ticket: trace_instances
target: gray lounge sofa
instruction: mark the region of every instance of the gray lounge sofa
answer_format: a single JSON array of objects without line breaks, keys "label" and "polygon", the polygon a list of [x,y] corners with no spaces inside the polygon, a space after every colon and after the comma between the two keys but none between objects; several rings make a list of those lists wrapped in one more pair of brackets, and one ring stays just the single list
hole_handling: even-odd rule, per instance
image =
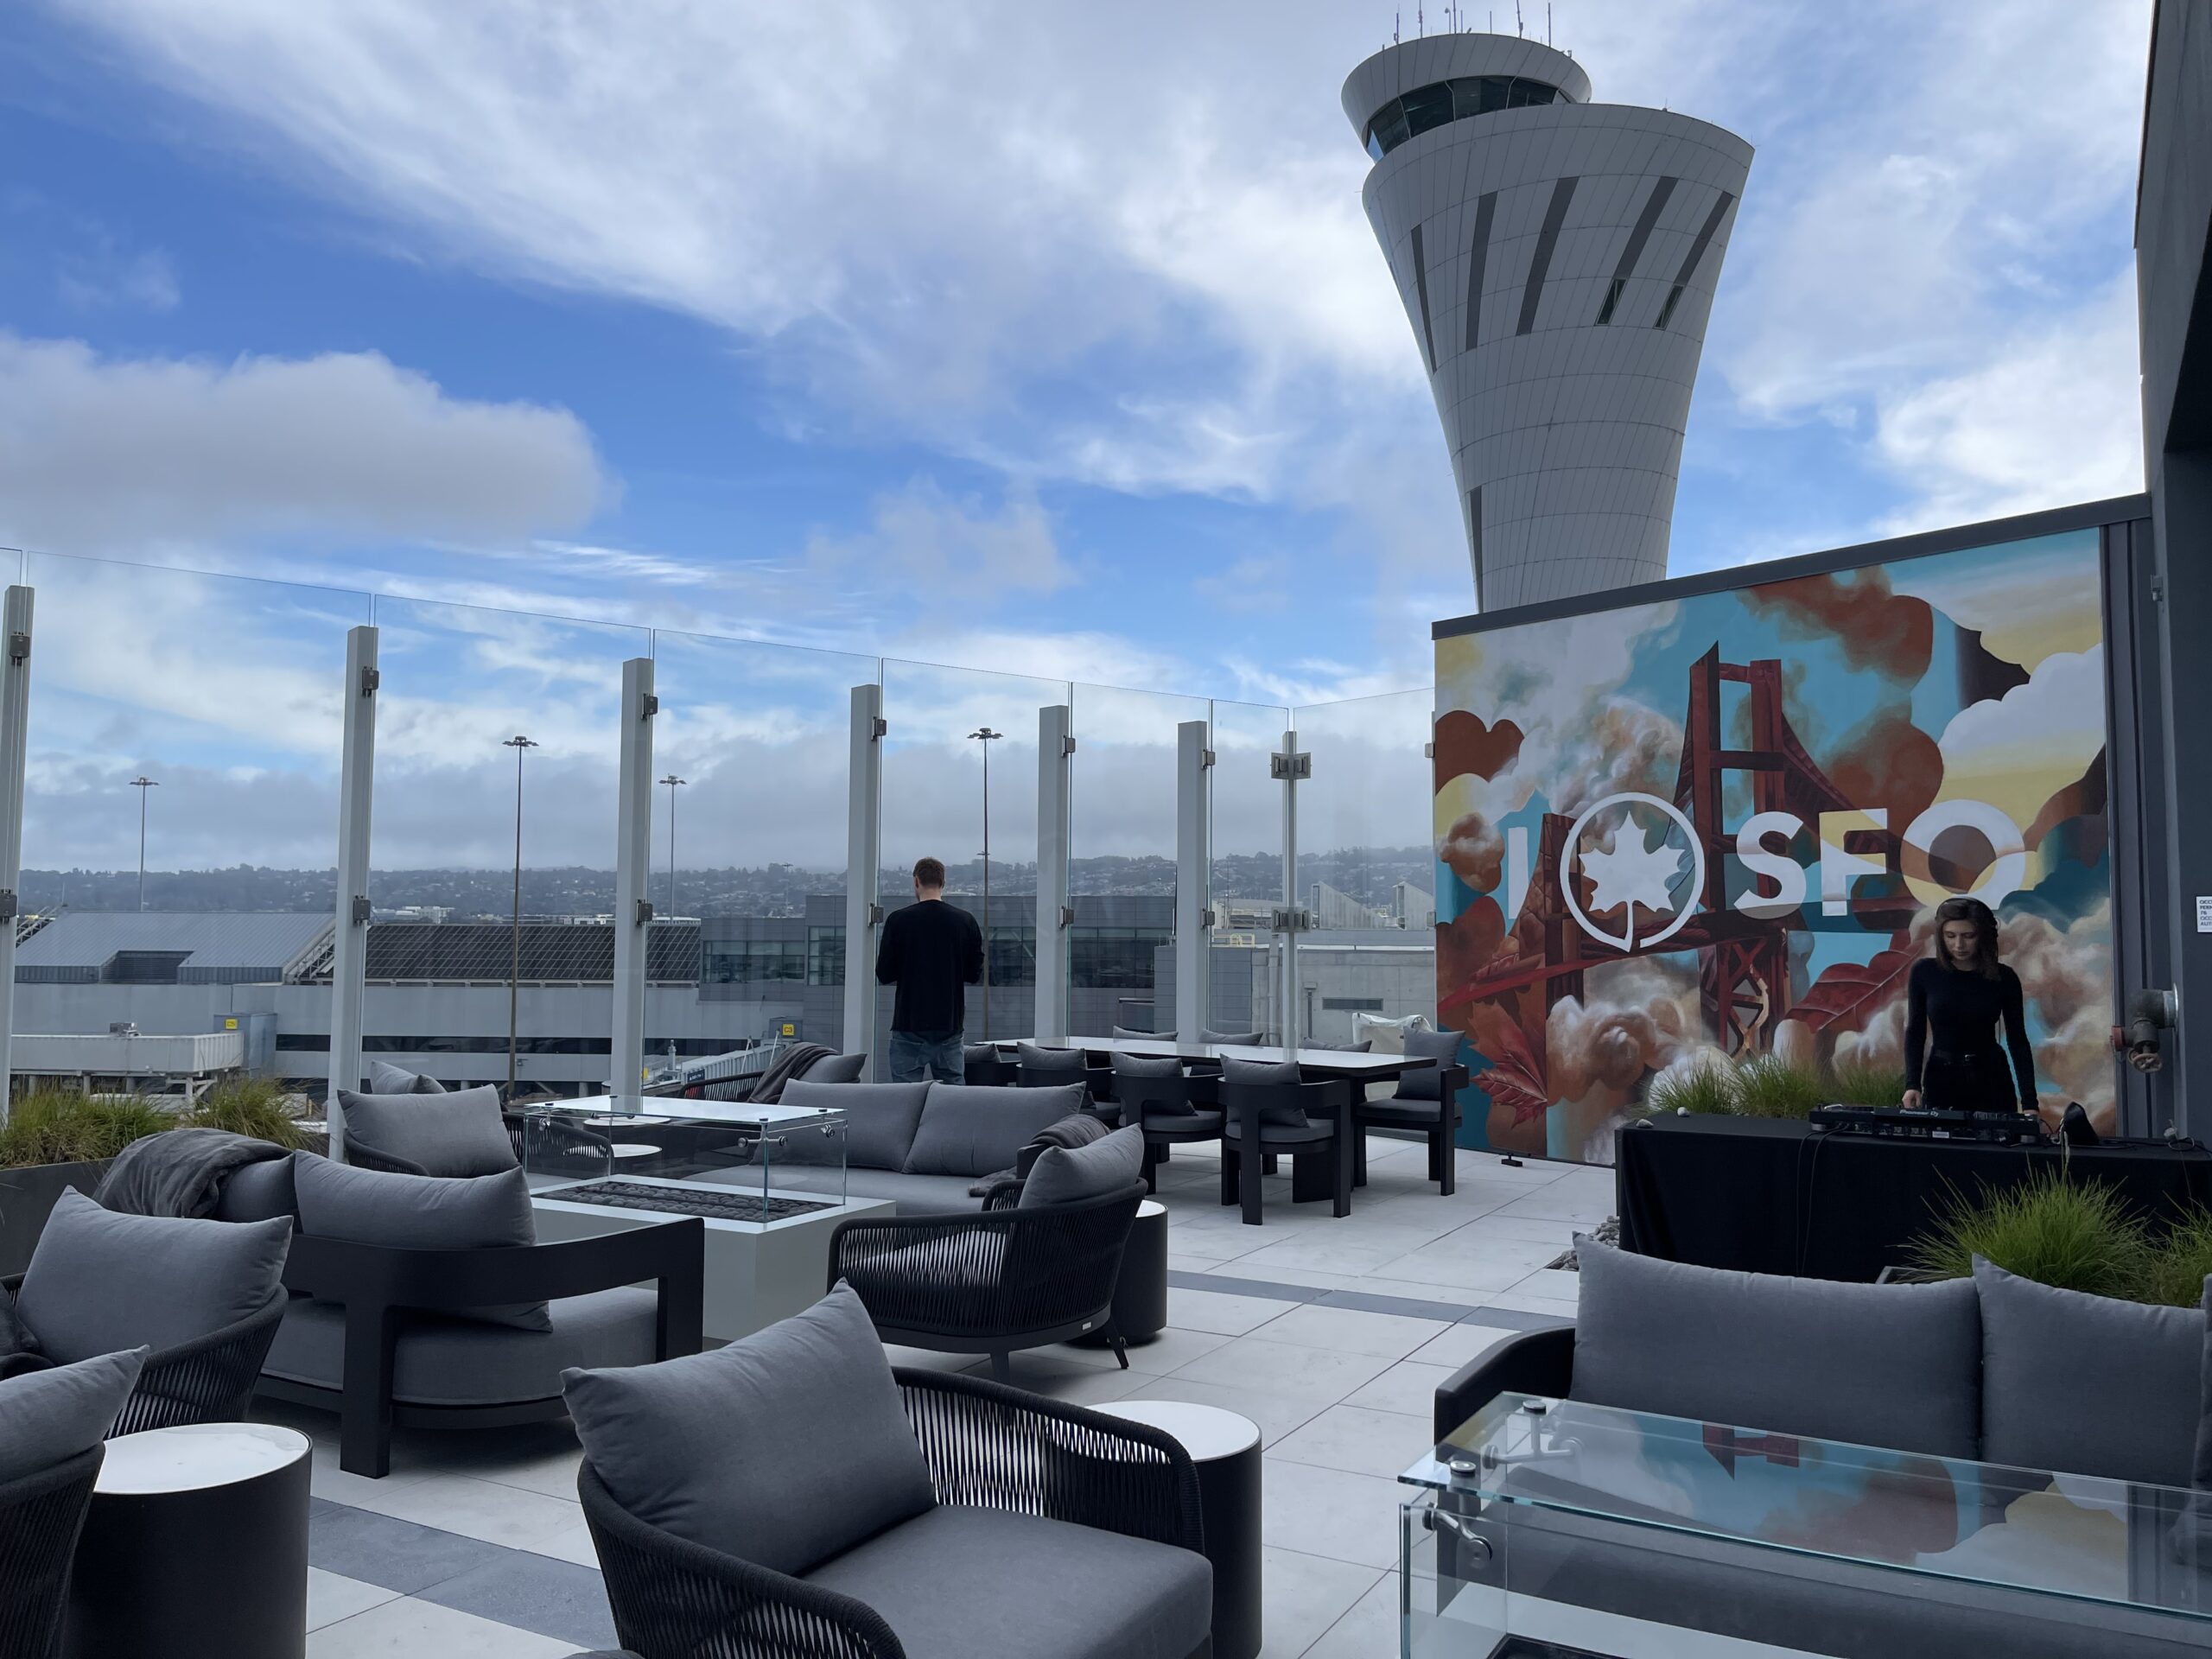
[{"label": "gray lounge sofa", "polygon": [[[848,1116],[844,1184],[849,1196],[893,1200],[900,1217],[976,1211],[982,1201],[969,1192],[977,1179],[1017,1167],[1022,1148],[1046,1127],[1080,1111],[1085,1090],[1081,1083],[1052,1088],[984,1087],[938,1083],[827,1084],[801,1080],[787,1084],[781,1099],[785,1106],[843,1110]],[[838,1175],[834,1143],[795,1135],[772,1152],[772,1184],[790,1191],[834,1191]],[[731,1186],[759,1184],[758,1167],[746,1167],[701,1179]]]},{"label": "gray lounge sofa", "polygon": [[[1562,1501],[1502,1508],[1449,1492],[1439,1503],[1459,1517],[1437,1531],[1439,1555],[1452,1576],[1491,1583],[1510,1559],[1512,1593],[1753,1643],[1871,1659],[1942,1659],[1980,1653],[2040,1659],[2092,1654],[2150,1659],[2212,1649],[2212,1626],[2113,1603],[2046,1595],[1942,1574],[1938,1557],[1959,1535],[1961,1502],[1938,1457],[2128,1481],[2128,1586],[2164,1606],[2212,1608],[2212,1545],[2199,1561],[2186,1498],[2154,1488],[2190,1487],[2199,1426],[2206,1318],[2195,1309],[2157,1308],[2053,1289],[1979,1263],[1975,1278],[1931,1285],[1853,1285],[1694,1268],[1585,1243],[1579,1324],[1526,1333],[1497,1345],[1436,1389],[1433,1428],[1440,1445],[1500,1394],[1534,1395],[1713,1423],[1733,1459],[1796,1467],[1794,1435],[1891,1449],[1915,1474],[1869,1493],[1855,1546],[1877,1560],[1906,1537],[1919,1539],[1925,1575],[1614,1518],[1616,1493],[1577,1513],[1573,1476],[1531,1468],[1515,1478]],[[1985,1482],[1978,1502],[2002,1505],[2050,1484],[2026,1473],[2017,1489]]]}]

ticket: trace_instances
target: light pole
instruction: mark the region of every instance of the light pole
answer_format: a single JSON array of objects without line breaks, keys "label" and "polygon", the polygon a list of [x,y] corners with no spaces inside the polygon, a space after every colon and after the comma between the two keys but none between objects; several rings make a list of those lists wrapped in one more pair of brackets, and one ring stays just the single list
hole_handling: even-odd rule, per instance
[{"label": "light pole", "polygon": [[147,830],[147,811],[148,792],[152,787],[159,786],[157,781],[142,775],[131,780],[130,785],[139,791],[141,797],[141,829],[138,868],[137,911],[143,913],[144,907]]},{"label": "light pole", "polygon": [[670,788],[669,828],[670,862],[668,879],[668,913],[672,920],[676,914],[676,790],[689,782],[671,772],[658,782]]},{"label": "light pole", "polygon": [[511,938],[510,1031],[507,1098],[512,1099],[516,1092],[517,1072],[519,957],[520,875],[522,843],[523,765],[524,751],[539,745],[519,733],[501,744],[516,751],[515,840],[513,891]]},{"label": "light pole", "polygon": [[988,743],[1004,736],[986,725],[968,734],[969,739],[981,741],[982,759],[982,930],[983,939],[982,1009],[982,1037],[987,1042],[990,1037],[991,940],[989,900]]}]

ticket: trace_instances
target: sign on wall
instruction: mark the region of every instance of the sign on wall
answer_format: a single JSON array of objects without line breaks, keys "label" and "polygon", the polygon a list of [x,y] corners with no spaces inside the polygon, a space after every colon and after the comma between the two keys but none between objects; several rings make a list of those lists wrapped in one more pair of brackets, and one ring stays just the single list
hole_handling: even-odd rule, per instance
[{"label": "sign on wall", "polygon": [[1907,973],[1931,944],[1933,906],[1955,893],[1979,896],[1998,911],[2003,958],[2020,974],[2044,1108],[2078,1099],[2107,1125],[2113,1114],[2110,868],[2105,810],[2105,702],[2097,532],[2088,531],[1455,635],[1437,641],[1436,796],[1438,1014],[1465,1039],[1465,1137],[1477,1146],[1602,1163],[1656,1076],[1713,1055],[1768,1055],[1870,1076],[1902,1071]]}]

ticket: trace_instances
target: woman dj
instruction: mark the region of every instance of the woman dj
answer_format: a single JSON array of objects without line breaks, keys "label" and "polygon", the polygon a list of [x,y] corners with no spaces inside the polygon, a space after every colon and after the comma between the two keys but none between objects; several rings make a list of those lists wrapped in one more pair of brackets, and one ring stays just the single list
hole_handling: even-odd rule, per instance
[{"label": "woman dj", "polygon": [[[1999,962],[1997,923],[1991,908],[1978,899],[1955,896],[1939,905],[1934,954],[1913,964],[1909,981],[1904,1107],[1928,1107],[1949,1110],[2000,1111],[2015,1103],[2021,1111],[2036,1111],[2036,1073],[2024,1027],[2022,986],[2015,971]],[[1997,1028],[2001,1020],[2010,1069],[1998,1046]]]}]

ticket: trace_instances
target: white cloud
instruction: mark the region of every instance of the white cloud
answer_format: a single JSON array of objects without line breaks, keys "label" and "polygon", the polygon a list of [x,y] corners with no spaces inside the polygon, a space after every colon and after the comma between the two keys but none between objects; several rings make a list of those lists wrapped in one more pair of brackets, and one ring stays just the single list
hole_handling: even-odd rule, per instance
[{"label": "white cloud", "polygon": [[57,263],[56,283],[62,298],[73,308],[89,310],[111,306],[131,307],[158,312],[172,310],[180,303],[181,291],[171,259],[160,250],[127,251],[105,244],[85,253],[64,255]]},{"label": "white cloud", "polygon": [[804,555],[809,587],[822,584],[869,592],[911,610],[971,612],[1014,594],[1050,594],[1074,579],[1060,555],[1050,517],[1033,496],[1016,489],[995,512],[976,499],[952,497],[932,480],[923,478],[874,499],[869,530],[842,538],[820,531],[809,537]]},{"label": "white cloud", "polygon": [[434,382],[372,353],[332,353],[308,359],[245,358],[226,364],[194,359],[105,358],[80,341],[28,340],[0,333],[0,533],[61,551],[99,552],[202,540],[282,535],[324,543],[373,538],[478,541],[569,529],[583,523],[611,491],[584,428],[569,411],[526,404],[492,404],[450,398]]}]

